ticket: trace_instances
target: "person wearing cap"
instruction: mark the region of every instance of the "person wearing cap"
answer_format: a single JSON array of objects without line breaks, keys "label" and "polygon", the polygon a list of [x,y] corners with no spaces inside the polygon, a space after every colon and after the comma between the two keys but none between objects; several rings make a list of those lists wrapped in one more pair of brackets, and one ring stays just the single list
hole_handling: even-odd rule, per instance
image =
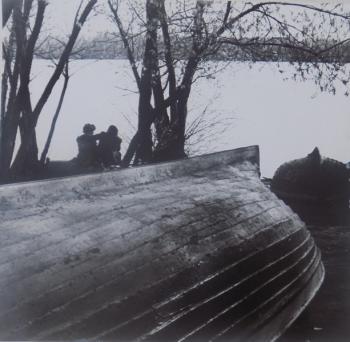
[{"label": "person wearing cap", "polygon": [[120,150],[121,146],[122,139],[118,135],[118,131],[117,126],[111,125],[106,132],[102,132],[96,136],[99,141],[98,148],[98,158],[102,163],[104,167],[109,167],[113,165],[117,165],[120,164],[121,158]]},{"label": "person wearing cap", "polygon": [[83,130],[83,134],[77,138],[78,149],[78,153],[77,160],[79,165],[84,168],[89,167],[95,167],[99,165],[98,160],[97,145],[98,135],[93,134],[96,128],[95,125],[89,123],[84,125]]}]

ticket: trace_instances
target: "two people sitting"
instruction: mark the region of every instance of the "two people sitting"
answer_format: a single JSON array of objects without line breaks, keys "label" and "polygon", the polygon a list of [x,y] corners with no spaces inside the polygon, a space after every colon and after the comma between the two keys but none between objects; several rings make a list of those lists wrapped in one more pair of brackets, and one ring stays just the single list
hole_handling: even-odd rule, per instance
[{"label": "two people sitting", "polygon": [[92,124],[85,124],[83,128],[83,134],[77,138],[78,152],[77,160],[79,165],[84,168],[95,167],[97,168],[102,166],[106,168],[116,165],[119,165],[121,161],[121,155],[120,151],[122,139],[118,135],[118,131],[117,127],[113,125],[109,126],[107,132],[102,132],[98,134],[94,134],[96,127]]}]

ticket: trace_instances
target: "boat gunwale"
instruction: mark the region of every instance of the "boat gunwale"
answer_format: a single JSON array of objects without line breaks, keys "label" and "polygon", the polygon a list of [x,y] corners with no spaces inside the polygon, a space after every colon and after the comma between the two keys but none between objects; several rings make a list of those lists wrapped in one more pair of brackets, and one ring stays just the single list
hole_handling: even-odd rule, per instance
[{"label": "boat gunwale", "polygon": [[[180,163],[184,164],[185,163],[194,162],[198,160],[210,159],[215,156],[226,155],[232,153],[232,158],[231,162],[221,162],[222,165],[233,165],[241,163],[251,158],[260,169],[259,145],[251,145],[249,146],[243,147],[205,154],[182,159],[146,164],[138,165],[130,167],[123,167],[112,170],[108,172],[94,172],[61,177],[58,177],[47,179],[36,180],[20,182],[0,184],[0,190],[7,188],[18,188],[24,186],[38,185],[50,182],[63,181],[70,179],[83,178],[81,179],[98,177],[102,175],[106,176],[118,172],[124,172],[134,170],[149,169],[157,167],[161,167],[174,165]],[[242,160],[239,159],[240,156],[235,156],[235,155],[243,152],[247,152],[248,156]],[[211,169],[210,167],[205,168],[200,168],[199,170]],[[236,162],[234,157],[238,157]],[[220,166],[220,163],[215,164]]]},{"label": "boat gunwale", "polygon": [[84,197],[101,193],[115,192],[126,187],[147,185],[163,181],[166,179],[174,179],[184,177],[190,177],[199,172],[203,172],[230,166],[234,167],[246,163],[247,167],[245,171],[255,173],[259,178],[260,174],[260,163],[259,146],[254,145],[245,147],[198,156],[179,160],[119,169],[107,172],[79,175],[75,176],[28,182],[6,184],[0,186],[0,213],[9,210],[17,210],[27,206],[46,206],[59,201],[63,196],[67,202],[73,200],[79,200]]}]

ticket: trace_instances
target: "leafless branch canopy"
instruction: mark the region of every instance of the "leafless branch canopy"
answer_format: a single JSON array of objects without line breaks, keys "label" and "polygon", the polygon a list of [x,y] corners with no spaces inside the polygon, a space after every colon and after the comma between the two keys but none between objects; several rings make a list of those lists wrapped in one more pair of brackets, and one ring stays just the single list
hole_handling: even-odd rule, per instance
[{"label": "leafless branch canopy", "polygon": [[[303,79],[312,78],[321,90],[335,91],[334,82],[341,77],[343,85],[347,85],[350,75],[344,73],[345,54],[346,48],[350,51],[349,32],[350,16],[338,6],[332,8],[328,5],[316,6],[297,2],[265,1],[256,3],[227,1],[225,4],[202,0],[188,1],[179,0],[169,3],[163,0],[151,1],[158,10],[151,22],[144,16],[145,8],[134,3],[121,9],[122,3],[116,0],[107,0],[120,35],[123,41],[132,70],[142,96],[139,73],[135,61],[133,38],[129,31],[138,32],[156,23],[158,36],[153,44],[153,58],[156,62],[152,64],[153,75],[152,87],[154,100],[148,104],[153,107],[156,136],[156,144],[160,149],[173,140],[186,140],[192,133],[186,134],[187,107],[192,85],[197,79],[206,76],[211,77],[220,67],[212,61],[218,60],[230,61],[235,60],[254,62],[259,61],[274,61],[280,69],[282,62],[289,62],[295,65],[295,74],[290,77]],[[122,22],[120,11],[132,13],[132,22]],[[141,45],[145,55],[149,52],[146,45]],[[146,30],[144,42],[148,41],[150,32]],[[350,59],[350,53],[346,58]]]}]

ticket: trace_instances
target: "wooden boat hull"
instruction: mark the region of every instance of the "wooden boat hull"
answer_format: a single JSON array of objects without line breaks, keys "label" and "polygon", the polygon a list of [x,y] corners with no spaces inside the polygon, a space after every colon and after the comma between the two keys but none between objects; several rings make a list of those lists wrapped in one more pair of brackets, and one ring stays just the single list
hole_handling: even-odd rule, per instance
[{"label": "wooden boat hull", "polygon": [[64,339],[133,340],[223,340],[234,339],[264,341],[275,339],[288,327],[313,297],[323,280],[324,272],[319,252],[303,222],[259,181],[259,147],[254,146],[175,162],[159,164],[100,174],[0,187],[1,238],[0,262],[0,339],[60,340]]},{"label": "wooden boat hull", "polygon": [[333,159],[321,157],[317,148],[310,154],[304,158],[297,159],[283,164],[278,168],[271,182],[271,190],[297,213],[307,224],[314,225],[343,225],[348,223],[349,219],[349,174],[344,164]]}]

